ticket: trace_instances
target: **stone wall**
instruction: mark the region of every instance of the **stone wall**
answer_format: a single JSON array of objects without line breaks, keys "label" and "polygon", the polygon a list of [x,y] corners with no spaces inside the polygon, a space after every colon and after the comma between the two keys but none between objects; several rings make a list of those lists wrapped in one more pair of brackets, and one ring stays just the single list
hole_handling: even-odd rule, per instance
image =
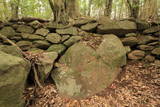
[{"label": "stone wall", "polygon": [[[40,52],[47,51],[54,51],[61,55],[72,45],[76,42],[86,40],[91,38],[89,37],[103,37],[104,34],[114,34],[119,37],[122,42],[126,48],[127,53],[128,55],[128,59],[135,60],[139,60],[143,59],[147,61],[152,62],[156,60],[156,59],[160,59],[160,26],[156,23],[150,24],[146,22],[138,21],[123,20],[121,21],[113,21],[105,18],[101,18],[98,20],[92,19],[90,18],[86,19],[81,18],[83,19],[74,20],[76,21],[71,25],[66,26],[62,25],[57,25],[43,20],[26,20],[12,21],[5,23],[1,23],[0,26],[0,33],[6,36],[15,43],[24,51]],[[94,47],[96,42],[100,42],[96,39],[91,39],[95,42],[89,44],[89,45]],[[10,45],[7,42],[0,39],[0,44],[6,45]]]}]

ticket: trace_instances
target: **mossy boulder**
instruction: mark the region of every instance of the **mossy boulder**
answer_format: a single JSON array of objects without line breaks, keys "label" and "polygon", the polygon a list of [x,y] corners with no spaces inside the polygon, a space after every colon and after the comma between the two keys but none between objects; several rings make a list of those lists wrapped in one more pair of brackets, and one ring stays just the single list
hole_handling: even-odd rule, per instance
[{"label": "mossy boulder", "polygon": [[99,23],[88,23],[88,24],[81,26],[81,29],[85,31],[90,31],[91,32],[95,30],[96,32],[96,28],[98,24]]},{"label": "mossy boulder", "polygon": [[119,39],[113,35],[109,35],[104,38],[104,39],[97,49],[96,51],[85,42],[80,42],[75,44],[69,48],[66,52],[60,59],[58,64],[57,65],[58,68],[53,71],[52,73],[52,77],[54,80],[59,91],[59,93],[65,96],[78,99],[84,98],[92,95],[101,91],[105,88],[111,84],[118,74],[120,70],[120,67],[124,65],[126,62],[125,49]]},{"label": "mossy boulder", "polygon": [[122,38],[122,43],[125,45],[129,46],[133,46],[138,44],[138,39],[135,37],[127,37],[123,39]]},{"label": "mossy boulder", "polygon": [[45,38],[39,35],[26,33],[22,33],[22,35],[21,35],[23,39],[32,40],[44,40]]},{"label": "mossy boulder", "polygon": [[58,52],[56,53],[60,54],[65,51],[66,48],[67,47],[62,44],[53,44],[55,45],[51,45],[47,50],[47,52]]},{"label": "mossy boulder", "polygon": [[75,43],[76,43],[82,39],[82,37],[80,36],[74,36],[70,37],[66,42],[65,40],[64,45],[66,45],[68,47],[74,44]]},{"label": "mossy boulder", "polygon": [[29,49],[32,48],[32,42],[28,41],[20,41],[16,43],[23,51],[24,49],[24,51]]},{"label": "mossy boulder", "polygon": [[33,47],[44,49],[47,49],[50,45],[50,43],[48,41],[44,40],[35,40],[37,41],[33,41]]},{"label": "mossy boulder", "polygon": [[30,68],[30,63],[26,61],[22,58],[10,55],[5,53],[1,51],[0,52],[0,60],[1,58],[0,65],[0,98],[0,107],[23,107],[24,105],[23,93],[25,86],[26,81]]},{"label": "mossy boulder", "polygon": [[44,28],[39,28],[41,29],[37,29],[35,33],[36,34],[40,35],[45,36],[49,33],[49,30]]}]

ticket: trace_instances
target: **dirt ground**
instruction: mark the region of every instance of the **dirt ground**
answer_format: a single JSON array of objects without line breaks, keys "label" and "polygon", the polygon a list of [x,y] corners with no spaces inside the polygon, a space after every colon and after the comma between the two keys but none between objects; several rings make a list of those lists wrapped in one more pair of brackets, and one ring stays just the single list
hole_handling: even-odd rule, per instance
[{"label": "dirt ground", "polygon": [[88,98],[81,100],[76,100],[65,98],[59,95],[54,84],[48,84],[41,89],[32,87],[28,87],[24,95],[25,95],[26,103],[26,107],[160,107],[160,67],[155,66],[154,64],[142,62],[129,62],[122,70],[117,79],[113,82],[111,86],[107,88],[103,91],[102,92]]}]

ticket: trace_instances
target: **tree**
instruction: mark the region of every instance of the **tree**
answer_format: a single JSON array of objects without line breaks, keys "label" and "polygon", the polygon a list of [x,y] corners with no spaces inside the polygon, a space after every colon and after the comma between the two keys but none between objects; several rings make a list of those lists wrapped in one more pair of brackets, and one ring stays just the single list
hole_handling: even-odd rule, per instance
[{"label": "tree", "polygon": [[54,21],[57,23],[67,23],[69,19],[70,18],[74,18],[79,16],[79,13],[78,4],[77,0],[49,0],[49,3],[51,7],[52,11],[54,15]]},{"label": "tree", "polygon": [[140,1],[138,0],[127,0],[127,4],[130,11],[130,17],[136,18],[137,20],[139,12],[139,7]]},{"label": "tree", "polygon": [[88,14],[86,15],[90,16],[91,14],[91,7],[93,0],[89,0],[88,9]]},{"label": "tree", "polygon": [[11,1],[10,5],[11,3],[11,12],[12,16],[11,14],[11,19],[18,19],[18,15],[19,7],[20,0],[11,0],[10,3]]},{"label": "tree", "polygon": [[106,0],[105,6],[104,15],[110,17],[112,10],[112,4],[113,0]]}]

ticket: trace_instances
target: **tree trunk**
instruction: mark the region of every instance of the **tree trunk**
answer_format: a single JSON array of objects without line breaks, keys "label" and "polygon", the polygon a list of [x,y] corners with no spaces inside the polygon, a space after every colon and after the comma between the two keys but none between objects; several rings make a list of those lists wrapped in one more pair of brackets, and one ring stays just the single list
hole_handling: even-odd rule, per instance
[{"label": "tree trunk", "polygon": [[20,0],[13,1],[13,0],[11,2],[11,19],[18,19],[18,13]]},{"label": "tree trunk", "polygon": [[86,15],[90,16],[91,14],[91,7],[93,0],[89,0],[88,10],[88,14]]},{"label": "tree trunk", "polygon": [[113,0],[106,0],[105,7],[104,15],[110,17],[112,10],[112,4]]},{"label": "tree trunk", "polygon": [[140,15],[140,18],[143,20],[152,21],[157,20],[158,14],[158,10],[157,3],[158,5],[157,0],[146,0],[143,6],[143,9]]},{"label": "tree trunk", "polygon": [[54,17],[54,22],[58,23],[62,23],[64,24],[68,23],[70,17],[71,18],[75,18],[79,16],[78,3],[78,1],[76,0],[49,0],[49,3],[53,13]]},{"label": "tree trunk", "polygon": [[127,0],[127,4],[130,11],[130,17],[132,17],[136,19],[138,18],[139,12],[139,7],[140,3],[139,0],[134,0],[130,1],[132,0]]}]

